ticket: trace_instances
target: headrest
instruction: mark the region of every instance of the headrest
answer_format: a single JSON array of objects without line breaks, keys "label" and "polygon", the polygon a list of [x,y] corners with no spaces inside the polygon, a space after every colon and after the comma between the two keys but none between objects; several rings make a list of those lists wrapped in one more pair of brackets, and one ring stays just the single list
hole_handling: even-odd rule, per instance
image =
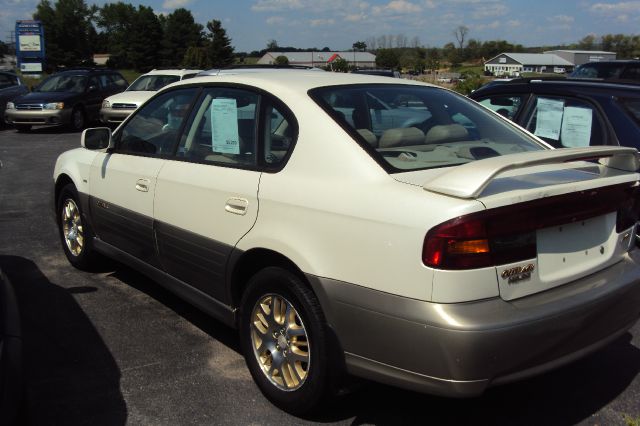
[{"label": "headrest", "polygon": [[384,148],[415,145],[423,145],[425,138],[424,134],[421,130],[414,127],[410,127],[408,128],[394,128],[386,130],[382,135],[379,142],[379,147]]},{"label": "headrest", "polygon": [[378,143],[377,138],[373,132],[372,132],[368,129],[357,129],[357,132],[364,138],[367,143],[374,147],[377,147]]},{"label": "headrest", "polygon": [[448,125],[437,125],[432,127],[427,133],[425,140],[425,144],[434,144],[438,143],[458,141],[467,139],[468,133],[466,129],[460,124],[450,124]]}]

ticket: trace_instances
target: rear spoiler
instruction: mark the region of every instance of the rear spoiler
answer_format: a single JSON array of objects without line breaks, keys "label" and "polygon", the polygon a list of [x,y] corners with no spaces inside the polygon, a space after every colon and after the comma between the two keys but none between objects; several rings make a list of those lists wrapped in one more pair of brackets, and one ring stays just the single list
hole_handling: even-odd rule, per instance
[{"label": "rear spoiler", "polygon": [[623,147],[599,146],[597,147],[556,149],[512,154],[475,161],[451,168],[423,185],[425,190],[459,198],[468,199],[477,198],[490,183],[499,175],[510,170],[519,169],[541,165],[568,162],[600,159],[600,163],[610,168],[631,172],[637,171],[640,166],[638,152],[635,148]]}]

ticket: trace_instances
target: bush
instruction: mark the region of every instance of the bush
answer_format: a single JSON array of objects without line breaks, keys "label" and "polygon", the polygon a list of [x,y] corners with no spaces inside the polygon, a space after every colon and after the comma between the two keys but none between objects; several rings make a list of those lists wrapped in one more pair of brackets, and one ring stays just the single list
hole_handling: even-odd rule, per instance
[{"label": "bush", "polygon": [[484,79],[480,76],[476,74],[469,74],[463,81],[459,81],[454,87],[454,90],[464,95],[468,95],[469,94],[480,87],[484,84]]}]

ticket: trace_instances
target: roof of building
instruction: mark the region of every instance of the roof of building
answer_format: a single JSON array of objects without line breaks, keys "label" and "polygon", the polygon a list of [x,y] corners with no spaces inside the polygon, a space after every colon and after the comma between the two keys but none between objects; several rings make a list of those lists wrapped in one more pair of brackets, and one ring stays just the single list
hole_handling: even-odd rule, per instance
[{"label": "roof of building", "polygon": [[553,50],[542,52],[546,54],[551,54],[554,52],[562,52],[580,54],[611,54],[615,55],[617,53],[613,52],[605,51],[582,50],[575,50],[555,49],[557,50]]},{"label": "roof of building", "polygon": [[267,64],[274,61],[279,56],[284,56],[288,58],[289,63],[328,63],[333,58],[340,57],[348,61],[363,62],[375,62],[376,56],[369,52],[355,52],[351,51],[333,52],[328,52],[316,51],[314,52],[267,52],[263,57],[258,60],[258,64]]},{"label": "roof of building", "polygon": [[554,54],[543,54],[521,53],[502,53],[494,57],[484,63],[488,63],[501,56],[506,56],[523,65],[557,66],[573,66],[574,64]]}]

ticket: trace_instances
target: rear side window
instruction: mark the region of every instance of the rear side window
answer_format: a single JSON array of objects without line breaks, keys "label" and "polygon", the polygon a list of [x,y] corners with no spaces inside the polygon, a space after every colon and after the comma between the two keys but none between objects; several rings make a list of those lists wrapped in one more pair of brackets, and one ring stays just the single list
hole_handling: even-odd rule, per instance
[{"label": "rear side window", "polygon": [[584,147],[592,145],[605,145],[606,141],[603,130],[602,121],[598,112],[590,103],[577,99],[553,97],[538,97],[526,127],[530,131],[556,148],[573,147]]},{"label": "rear side window", "polygon": [[297,133],[297,123],[287,108],[271,97],[248,90],[228,87],[205,88],[184,132],[176,154],[180,158],[190,161],[231,167],[248,168],[252,169],[258,167],[276,171],[280,169],[292,150]]},{"label": "rear side window", "polygon": [[127,88],[128,84],[126,80],[119,74],[115,73],[111,73],[113,74],[109,74],[111,81],[112,86],[114,86],[118,89],[122,90]]},{"label": "rear side window", "polygon": [[4,74],[0,74],[0,89],[1,89],[13,86],[18,84],[18,82],[17,77],[12,76]]},{"label": "rear side window", "polygon": [[318,103],[371,153],[386,170],[392,173],[397,172],[455,165],[480,159],[512,153],[543,149],[525,133],[499,119],[475,102],[446,90],[432,87],[401,85],[354,85],[314,89],[310,93],[313,99]]},{"label": "rear side window", "polygon": [[513,121],[514,118],[521,108],[524,102],[524,96],[520,95],[495,95],[488,98],[477,101],[484,106]]}]

